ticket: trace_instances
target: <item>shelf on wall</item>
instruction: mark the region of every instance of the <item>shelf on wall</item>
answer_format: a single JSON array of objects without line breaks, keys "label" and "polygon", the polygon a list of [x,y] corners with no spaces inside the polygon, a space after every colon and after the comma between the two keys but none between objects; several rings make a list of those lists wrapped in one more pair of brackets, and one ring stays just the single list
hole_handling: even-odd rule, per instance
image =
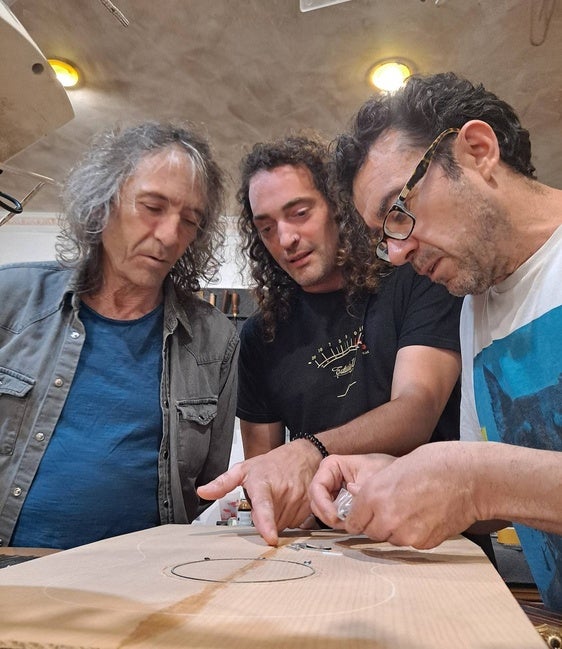
[{"label": "shelf on wall", "polygon": [[[212,303],[232,321],[238,326],[256,311],[257,306],[251,289],[224,287],[208,287],[199,292],[201,298]],[[238,309],[236,313],[233,307],[233,295],[238,297]]]}]

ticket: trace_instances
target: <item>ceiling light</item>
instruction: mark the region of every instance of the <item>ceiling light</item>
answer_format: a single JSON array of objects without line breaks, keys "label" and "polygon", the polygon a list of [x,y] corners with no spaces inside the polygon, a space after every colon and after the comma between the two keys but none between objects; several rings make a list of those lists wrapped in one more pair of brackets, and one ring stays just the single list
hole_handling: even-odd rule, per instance
[{"label": "ceiling light", "polygon": [[72,88],[77,86],[80,80],[80,74],[74,65],[66,61],[59,59],[48,59],[48,61],[55,73],[58,80],[64,88]]},{"label": "ceiling light", "polygon": [[393,60],[387,60],[375,64],[369,71],[368,75],[369,81],[376,89],[391,92],[398,90],[412,73],[410,67],[406,64],[402,62]]}]

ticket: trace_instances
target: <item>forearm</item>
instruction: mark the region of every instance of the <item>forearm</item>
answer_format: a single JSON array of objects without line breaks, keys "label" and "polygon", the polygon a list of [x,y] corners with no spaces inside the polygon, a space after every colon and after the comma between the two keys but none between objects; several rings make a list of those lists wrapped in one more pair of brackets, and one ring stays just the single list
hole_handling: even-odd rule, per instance
[{"label": "forearm", "polygon": [[284,443],[284,427],[282,422],[276,422],[261,424],[240,420],[241,432],[245,460],[268,452]]},{"label": "forearm", "polygon": [[318,434],[319,438],[331,454],[381,453],[397,456],[405,455],[430,439],[460,373],[460,357],[458,353],[447,350],[421,346],[409,346],[399,350],[395,362],[390,401],[343,425]]},{"label": "forearm", "polygon": [[474,496],[480,520],[500,519],[516,522],[545,531],[562,535],[562,508],[559,503],[562,489],[562,452],[547,451],[499,443],[484,442],[480,443],[467,443],[472,467]]},{"label": "forearm", "polygon": [[342,455],[351,454],[382,453],[397,456],[406,454],[429,440],[441,413],[441,405],[420,391],[415,394],[404,394],[358,417],[344,425],[316,434],[330,453]]}]

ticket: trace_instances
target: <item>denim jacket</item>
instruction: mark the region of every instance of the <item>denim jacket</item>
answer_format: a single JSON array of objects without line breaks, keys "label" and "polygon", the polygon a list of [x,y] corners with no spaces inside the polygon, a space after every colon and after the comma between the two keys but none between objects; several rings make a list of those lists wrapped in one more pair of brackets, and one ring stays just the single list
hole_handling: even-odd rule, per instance
[{"label": "denim jacket", "polygon": [[[75,373],[84,340],[84,328],[79,317],[80,298],[72,289],[75,270],[61,269],[55,262],[12,264],[0,268],[0,545],[8,545],[22,505],[58,420]],[[167,280],[164,292],[163,370],[160,391],[163,420],[163,434],[158,463],[158,500],[161,523],[190,523],[209,503],[200,502],[195,489],[228,469],[234,426],[239,336],[226,317],[208,303],[193,296],[180,303],[172,282]]]}]

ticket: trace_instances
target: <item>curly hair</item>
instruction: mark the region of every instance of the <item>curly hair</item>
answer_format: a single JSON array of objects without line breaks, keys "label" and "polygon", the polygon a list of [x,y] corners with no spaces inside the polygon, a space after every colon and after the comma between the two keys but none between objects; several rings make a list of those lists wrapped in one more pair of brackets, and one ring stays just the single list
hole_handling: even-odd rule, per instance
[{"label": "curly hair", "polygon": [[[499,145],[501,159],[515,171],[529,178],[535,178],[535,169],[531,162],[531,148],[529,132],[521,126],[519,119],[512,107],[484,88],[482,84],[475,85],[451,72],[427,76],[413,75],[400,90],[394,93],[377,95],[366,101],[353,119],[349,131],[338,138],[335,146],[336,176],[342,192],[342,200],[349,200],[352,194],[354,178],[365,161],[371,147],[380,135],[389,128],[404,132],[413,146],[427,147],[439,133],[450,127],[459,128],[472,119],[479,119],[489,124],[495,132]],[[459,168],[451,153],[451,145],[440,147],[435,157],[452,178],[459,173]]]},{"label": "curly hair", "polygon": [[125,128],[104,131],[95,138],[90,149],[68,175],[62,195],[63,211],[61,218],[61,230],[56,243],[57,259],[61,264],[79,269],[76,290],[81,293],[95,292],[102,283],[102,233],[107,224],[112,209],[118,202],[121,189],[126,180],[132,176],[143,159],[168,148],[173,148],[182,151],[190,162],[195,176],[206,199],[206,204],[196,239],[185,251],[170,271],[169,275],[180,294],[187,295],[200,289],[200,279],[211,280],[215,275],[222,260],[221,251],[225,235],[221,214],[223,205],[224,187],[223,173],[213,159],[209,143],[190,126],[150,121]]},{"label": "curly hair", "polygon": [[253,176],[260,171],[268,171],[284,165],[299,166],[309,169],[315,187],[326,200],[338,228],[339,238],[335,263],[341,268],[348,303],[368,292],[374,292],[379,285],[381,268],[385,266],[374,257],[370,234],[363,221],[353,209],[348,210],[339,202],[337,188],[334,182],[332,158],[329,144],[316,134],[290,136],[269,142],[255,144],[241,163],[241,183],[237,195],[241,208],[238,224],[243,249],[247,254],[255,287],[254,292],[263,321],[265,338],[269,341],[273,340],[277,323],[288,318],[290,314],[292,297],[298,284],[280,268],[265,246],[253,222],[253,215],[249,199],[249,187]]}]

